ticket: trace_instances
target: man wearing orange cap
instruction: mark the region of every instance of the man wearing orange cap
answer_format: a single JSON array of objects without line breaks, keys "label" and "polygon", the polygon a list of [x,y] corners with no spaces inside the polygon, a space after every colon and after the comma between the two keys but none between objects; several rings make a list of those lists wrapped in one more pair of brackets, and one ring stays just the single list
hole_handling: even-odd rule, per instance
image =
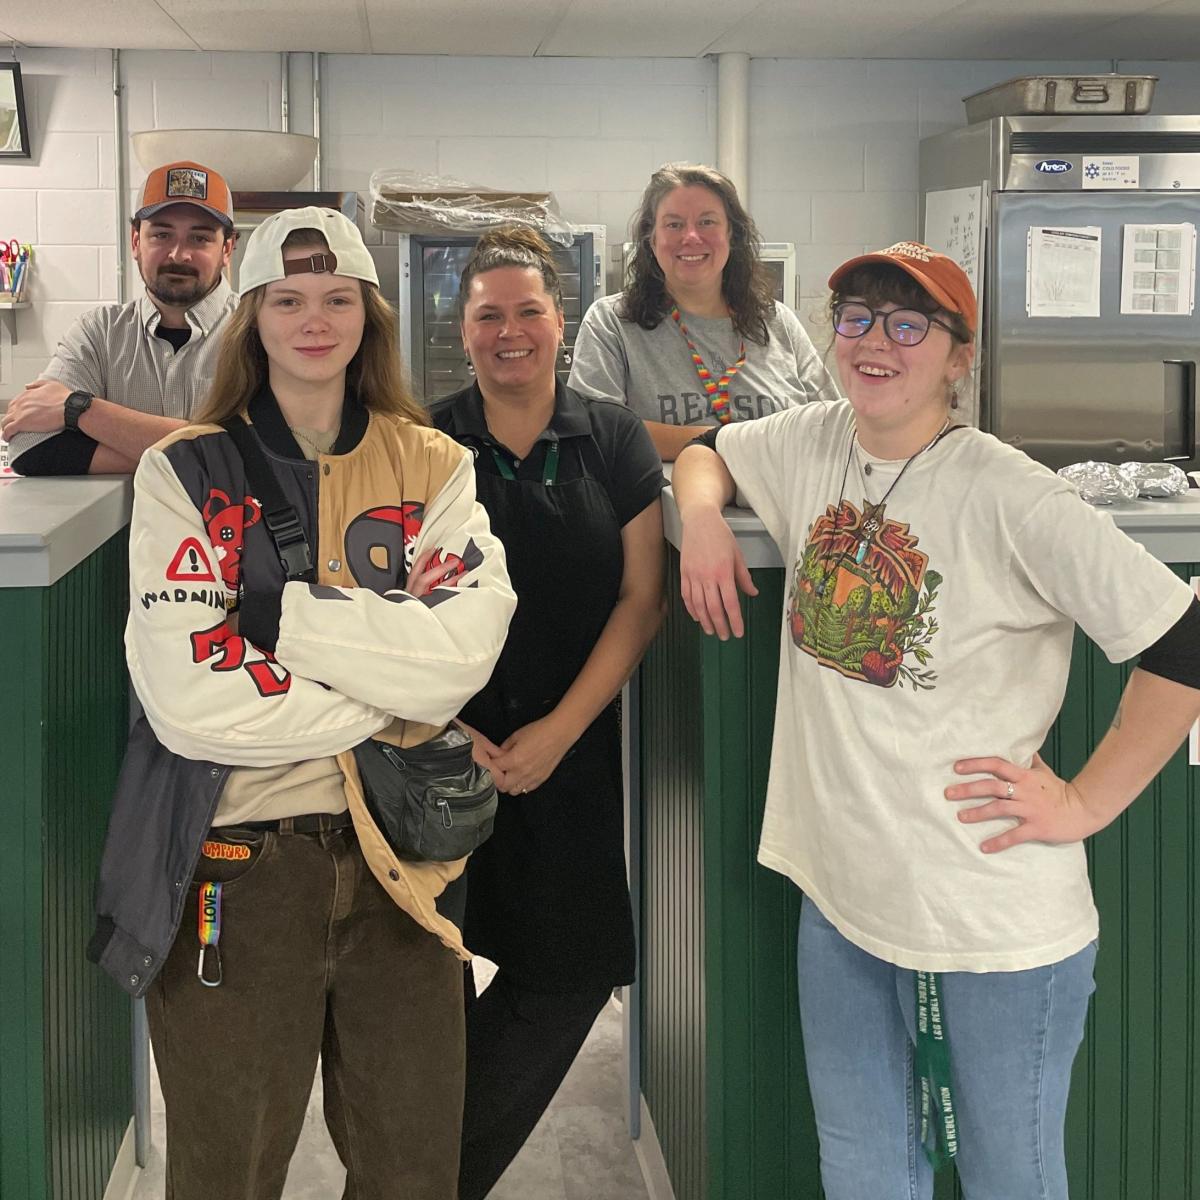
[{"label": "man wearing orange cap", "polygon": [[44,372],[10,402],[0,426],[9,443],[13,469],[25,475],[67,475],[133,472],[143,451],[186,422],[211,383],[223,324],[237,302],[223,275],[235,242],[231,191],[219,173],[194,162],[176,162],[154,169],[146,179],[139,207],[132,218],[131,249],[146,289],[145,295],[125,305],[106,304],[83,315],[65,336]]}]

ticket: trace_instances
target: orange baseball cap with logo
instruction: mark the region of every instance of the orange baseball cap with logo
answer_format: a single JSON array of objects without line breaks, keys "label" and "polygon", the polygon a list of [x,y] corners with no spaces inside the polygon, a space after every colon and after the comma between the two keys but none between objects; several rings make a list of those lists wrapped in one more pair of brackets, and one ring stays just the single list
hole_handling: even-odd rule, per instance
[{"label": "orange baseball cap with logo", "polygon": [[151,171],[144,184],[140,207],[134,214],[134,220],[145,220],[164,208],[176,204],[191,204],[208,212],[229,229],[233,229],[234,219],[231,191],[226,181],[218,172],[195,162],[179,161],[162,166]]},{"label": "orange baseball cap with logo", "polygon": [[924,288],[934,300],[949,312],[961,316],[973,335],[977,326],[977,301],[968,276],[955,260],[922,244],[914,242],[900,242],[886,249],[853,258],[836,268],[829,278],[828,285],[836,293],[842,280],[857,267],[873,263],[887,264],[900,268]]}]

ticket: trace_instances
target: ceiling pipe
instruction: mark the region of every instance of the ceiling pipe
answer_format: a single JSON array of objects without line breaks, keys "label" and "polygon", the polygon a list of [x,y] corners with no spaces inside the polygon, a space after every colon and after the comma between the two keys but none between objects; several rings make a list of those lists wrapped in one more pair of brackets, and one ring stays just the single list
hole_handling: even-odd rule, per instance
[{"label": "ceiling pipe", "polygon": [[112,88],[114,101],[114,137],[116,241],[116,296],[119,304],[124,304],[127,298],[125,258],[128,241],[126,211],[127,175],[127,140],[125,136],[123,114],[121,99],[122,89],[120,78],[120,49],[112,49],[111,54]]},{"label": "ceiling pipe", "polygon": [[320,67],[321,53],[312,51],[313,103],[313,134],[316,139],[317,143],[314,165],[314,190],[318,192],[323,191],[323,163],[321,133],[321,88]]},{"label": "ceiling pipe", "polygon": [[280,53],[281,67],[281,130],[285,133],[289,132],[290,128],[289,97],[289,70],[290,52],[285,51]]},{"label": "ceiling pipe", "polygon": [[749,96],[750,56],[742,51],[717,54],[717,167],[734,183],[744,207],[750,207],[749,184]]}]

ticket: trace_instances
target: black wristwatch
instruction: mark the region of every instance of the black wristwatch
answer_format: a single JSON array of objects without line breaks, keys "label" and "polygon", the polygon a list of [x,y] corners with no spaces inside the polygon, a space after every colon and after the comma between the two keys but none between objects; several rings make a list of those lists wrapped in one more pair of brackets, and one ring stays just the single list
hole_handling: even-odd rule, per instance
[{"label": "black wristwatch", "polygon": [[70,392],[64,403],[64,427],[69,430],[78,430],[79,419],[88,410],[94,399],[93,395],[81,390]]}]

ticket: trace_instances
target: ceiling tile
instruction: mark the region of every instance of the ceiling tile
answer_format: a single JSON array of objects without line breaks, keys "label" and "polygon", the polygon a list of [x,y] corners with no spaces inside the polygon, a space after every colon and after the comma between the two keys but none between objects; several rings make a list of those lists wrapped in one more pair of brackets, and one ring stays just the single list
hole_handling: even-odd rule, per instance
[{"label": "ceiling tile", "polygon": [[828,0],[769,0],[707,47],[708,52],[744,51],[757,56],[813,59],[832,58],[905,57],[888,51],[894,37],[938,17],[954,7],[960,0],[910,0],[905,4],[892,7],[872,6],[865,20],[847,20],[844,4]]},{"label": "ceiling tile", "polygon": [[542,45],[539,52],[546,55],[627,57],[634,48],[637,56],[690,57],[703,54],[713,42],[733,28],[759,5],[760,0],[575,0]]},{"label": "ceiling tile", "polygon": [[1092,36],[1100,26],[1131,13],[1131,9],[1151,7],[1156,0],[1055,0],[1048,4],[1041,0],[1008,0],[1000,7],[991,0],[972,0],[925,21],[892,39],[887,48],[898,57],[927,58],[935,46],[938,58],[1042,60],[1052,56],[1064,59],[1111,58],[1125,57],[1125,48],[1116,38],[1097,39]]},{"label": "ceiling tile", "polygon": [[1177,62],[1200,59],[1200,0],[906,0],[904,5],[863,4],[849,16],[842,0],[252,0],[18,0],[5,6],[1,39],[36,46],[237,51],[319,50],[330,53],[527,57],[564,56],[686,60],[707,53],[739,51],[771,59],[1043,59],[1163,59]]},{"label": "ceiling tile", "polygon": [[568,7],[568,0],[436,0],[364,0],[372,52],[411,55],[436,54],[508,56],[533,56]]},{"label": "ceiling tile", "polygon": [[162,7],[206,51],[250,51],[317,50],[334,53],[365,53],[370,51],[363,0],[248,0],[159,0]]},{"label": "ceiling tile", "polygon": [[1109,24],[1097,20],[1094,33],[1080,42],[1084,48],[1103,42],[1106,46],[1119,46],[1119,56],[1123,59],[1145,58],[1149,59],[1192,60],[1200,58],[1200,0],[1173,0],[1132,15],[1127,10]]},{"label": "ceiling tile", "polygon": [[8,39],[30,46],[195,49],[196,45],[170,16],[153,0],[39,0],[36,4],[27,0],[18,9],[4,16]]}]

